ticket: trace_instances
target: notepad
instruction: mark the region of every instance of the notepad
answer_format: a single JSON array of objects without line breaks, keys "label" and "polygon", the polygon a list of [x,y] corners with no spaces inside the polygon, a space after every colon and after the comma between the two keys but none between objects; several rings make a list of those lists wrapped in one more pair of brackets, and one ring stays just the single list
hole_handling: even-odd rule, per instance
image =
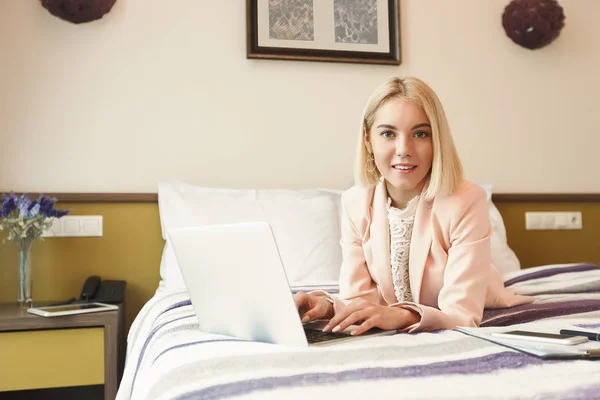
[{"label": "notepad", "polygon": [[576,345],[565,345],[549,344],[537,342],[529,342],[521,340],[513,340],[495,337],[491,335],[491,333],[478,328],[459,327],[454,329],[465,334],[485,340],[490,342],[544,359],[567,359],[571,358],[592,359],[596,359],[600,358],[600,342],[591,341]]},{"label": "notepad", "polygon": [[70,315],[108,311],[119,310],[117,305],[94,302],[91,303],[77,303],[71,304],[40,307],[34,307],[27,309],[28,313],[45,317],[53,317]]}]

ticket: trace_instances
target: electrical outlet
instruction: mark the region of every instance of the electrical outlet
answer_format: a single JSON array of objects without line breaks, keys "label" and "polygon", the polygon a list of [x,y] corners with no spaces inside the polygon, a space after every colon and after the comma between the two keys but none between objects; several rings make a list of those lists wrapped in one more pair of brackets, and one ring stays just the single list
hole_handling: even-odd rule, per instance
[{"label": "electrical outlet", "polygon": [[103,220],[103,216],[89,216],[65,216],[61,218],[54,219],[51,227],[42,234],[43,237],[98,237],[103,236],[103,231],[102,226]]},{"label": "electrical outlet", "polygon": [[582,229],[582,212],[525,212],[526,228],[528,230],[578,230]]}]

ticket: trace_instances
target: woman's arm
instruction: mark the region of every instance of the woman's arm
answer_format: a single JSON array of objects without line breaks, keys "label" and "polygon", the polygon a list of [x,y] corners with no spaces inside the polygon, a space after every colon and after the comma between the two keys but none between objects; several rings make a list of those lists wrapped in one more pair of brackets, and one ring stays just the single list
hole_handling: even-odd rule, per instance
[{"label": "woman's arm", "polygon": [[[349,201],[348,197],[361,196],[365,194],[355,192],[362,189],[355,188],[344,193],[341,198],[341,233],[340,244],[342,252],[342,262],[339,279],[339,296],[334,296],[323,290],[316,290],[306,293],[297,293],[296,298],[296,303],[304,323],[319,318],[331,319],[339,310],[344,309],[346,305],[360,300],[362,304],[379,303],[379,297],[376,283],[372,279],[367,265],[362,244],[362,235],[350,215],[358,212],[353,208],[351,212],[348,207],[356,207],[360,210],[363,206],[367,208],[367,203],[357,206],[357,202]],[[304,313],[302,308],[307,309]]]},{"label": "woman's arm", "polygon": [[341,198],[341,233],[340,244],[342,252],[342,264],[340,269],[339,284],[339,296],[334,297],[323,291],[314,291],[310,293],[327,297],[331,301],[335,303],[340,301],[347,305],[352,301],[360,299],[379,304],[379,295],[376,283],[373,280],[368,269],[362,244],[363,234],[357,226],[352,217],[360,213],[363,207],[368,210],[368,203],[361,201],[354,201],[357,196],[365,196],[365,194],[358,192],[366,190],[361,188],[353,188],[343,194]]},{"label": "woman's arm", "polygon": [[491,233],[491,226],[486,195],[483,189],[475,186],[461,194],[461,198],[439,206],[452,208],[448,224],[449,230],[450,245],[444,275],[444,283],[438,297],[438,308],[412,303],[397,303],[392,305],[417,311],[421,316],[421,320],[403,329],[409,332],[443,329],[451,329],[457,326],[467,326],[474,327],[479,326],[482,318],[490,273],[491,261],[490,239]]}]

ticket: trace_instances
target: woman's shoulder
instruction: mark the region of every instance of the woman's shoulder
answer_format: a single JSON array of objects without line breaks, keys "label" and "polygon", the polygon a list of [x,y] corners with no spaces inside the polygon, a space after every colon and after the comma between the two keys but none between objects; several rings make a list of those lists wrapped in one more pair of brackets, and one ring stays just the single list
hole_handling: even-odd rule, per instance
[{"label": "woman's shoulder", "polygon": [[377,185],[360,186],[362,185],[355,185],[342,192],[341,196],[342,202],[346,205],[370,205]]},{"label": "woman's shoulder", "polygon": [[354,218],[360,218],[369,215],[377,185],[370,185],[366,186],[358,185],[354,185],[343,192],[341,196],[341,202],[344,212]]},{"label": "woman's shoulder", "polygon": [[453,192],[449,195],[440,197],[441,201],[467,201],[471,199],[480,199],[482,198],[487,199],[487,193],[484,187],[466,179],[462,179],[457,186]]},{"label": "woman's shoulder", "polygon": [[481,186],[466,179],[463,179],[457,186],[453,192],[446,196],[439,196],[434,199],[434,208],[441,211],[456,213],[463,213],[472,208],[477,204],[487,207],[487,191]]}]

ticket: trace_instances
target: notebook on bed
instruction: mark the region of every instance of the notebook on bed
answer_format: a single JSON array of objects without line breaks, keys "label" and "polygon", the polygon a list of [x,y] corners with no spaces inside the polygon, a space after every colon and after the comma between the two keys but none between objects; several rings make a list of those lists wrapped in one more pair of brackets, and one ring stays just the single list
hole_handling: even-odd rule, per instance
[{"label": "notebook on bed", "polygon": [[576,345],[563,345],[542,343],[531,341],[501,339],[493,336],[488,332],[483,329],[479,328],[458,327],[456,330],[465,334],[485,340],[509,348],[544,359],[596,359],[600,358],[600,343],[595,341],[588,341],[582,344]]},{"label": "notebook on bed", "polygon": [[190,296],[192,305],[202,331],[229,336],[251,341],[258,341],[293,346],[328,345],[350,340],[356,340],[375,335],[392,334],[396,331],[384,331],[373,329],[359,336],[350,336],[349,331],[356,327],[349,327],[344,332],[324,333],[320,330],[325,325],[323,321],[302,325],[272,230],[266,222],[244,223],[177,228],[169,231],[168,236]]}]

